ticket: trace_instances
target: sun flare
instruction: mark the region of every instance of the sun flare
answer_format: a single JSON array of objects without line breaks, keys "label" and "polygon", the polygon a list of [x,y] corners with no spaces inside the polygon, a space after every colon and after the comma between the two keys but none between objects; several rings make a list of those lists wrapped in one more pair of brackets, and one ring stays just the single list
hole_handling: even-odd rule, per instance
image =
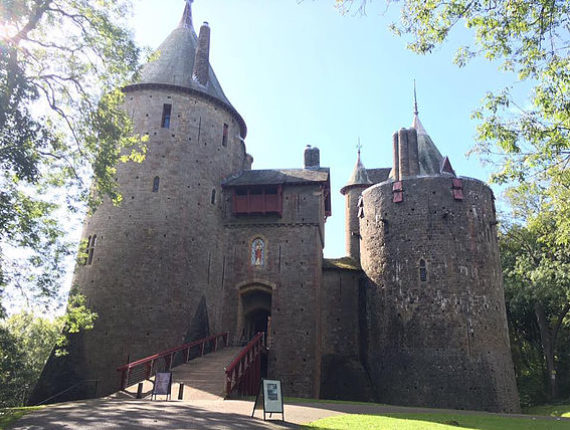
[{"label": "sun flare", "polygon": [[0,39],[4,40],[12,38],[16,33],[17,31],[16,27],[13,25],[8,24],[4,22],[0,21]]}]

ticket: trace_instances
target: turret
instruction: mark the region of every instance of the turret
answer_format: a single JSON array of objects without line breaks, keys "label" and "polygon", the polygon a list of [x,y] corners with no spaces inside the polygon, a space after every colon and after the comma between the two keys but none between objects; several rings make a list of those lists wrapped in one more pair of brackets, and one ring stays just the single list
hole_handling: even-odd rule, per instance
[{"label": "turret", "polygon": [[345,197],[346,204],[345,207],[345,248],[347,255],[360,263],[360,236],[361,196],[362,191],[372,185],[367,172],[361,161],[359,148],[357,154],[357,160],[351,176],[346,184],[340,191]]},{"label": "turret", "polygon": [[125,108],[132,120],[135,133],[148,136],[146,159],[141,163],[120,163],[117,167],[117,181],[124,200],[118,207],[106,201],[85,221],[82,237],[90,244],[90,259],[76,268],[73,284],[86,297],[91,309],[99,314],[93,330],[72,336],[66,357],[51,356],[31,400],[41,401],[81,380],[98,380],[97,392],[74,393],[75,398],[106,395],[119,388],[117,368],[127,362],[224,330],[221,323],[225,241],[223,216],[225,207],[221,186],[222,180],[251,167],[252,157],[247,155],[244,140],[247,130],[243,119],[226,97],[209,63],[210,26],[204,24],[198,38],[192,26],[191,0],[187,0],[181,22],[159,46],[156,59],[143,67],[139,81],[125,87]]},{"label": "turret", "polygon": [[394,163],[390,180],[370,187],[362,193],[362,218],[360,223],[362,268],[374,285],[369,291],[368,311],[375,317],[368,320],[369,350],[370,375],[378,390],[378,401],[437,407],[516,412],[519,408],[508,334],[492,191],[486,184],[476,179],[456,177],[448,158],[443,158],[419,120],[416,107],[412,128],[399,130],[393,137]]}]

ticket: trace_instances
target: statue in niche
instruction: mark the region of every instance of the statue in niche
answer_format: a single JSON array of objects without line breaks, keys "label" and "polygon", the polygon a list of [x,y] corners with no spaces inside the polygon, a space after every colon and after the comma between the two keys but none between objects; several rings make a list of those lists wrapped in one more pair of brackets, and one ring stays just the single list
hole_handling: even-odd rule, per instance
[{"label": "statue in niche", "polygon": [[257,238],[252,242],[251,257],[251,264],[254,266],[264,266],[265,248],[265,243],[261,238]]}]

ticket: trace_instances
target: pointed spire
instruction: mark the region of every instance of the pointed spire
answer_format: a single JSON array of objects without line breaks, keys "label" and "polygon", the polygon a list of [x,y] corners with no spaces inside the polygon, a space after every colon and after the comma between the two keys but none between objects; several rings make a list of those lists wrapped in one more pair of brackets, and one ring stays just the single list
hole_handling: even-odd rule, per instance
[{"label": "pointed spire", "polygon": [[192,17],[192,13],[191,6],[193,2],[193,0],[186,0],[186,5],[181,19],[179,24],[179,28],[188,28],[193,29]]},{"label": "pointed spire", "polygon": [[427,135],[427,133],[422,124],[419,118],[418,113],[417,97],[416,90],[416,82],[414,78],[414,113],[412,127],[416,129],[418,135]]},{"label": "pointed spire", "polygon": [[357,159],[356,164],[350,178],[345,186],[341,189],[341,193],[345,195],[347,188],[353,185],[365,185],[367,186],[372,184],[372,182],[369,178],[368,173],[361,160],[360,154],[361,152],[360,138],[357,147]]},{"label": "pointed spire", "polygon": [[416,81],[414,78],[414,115],[417,116],[418,114],[417,98],[416,93]]}]

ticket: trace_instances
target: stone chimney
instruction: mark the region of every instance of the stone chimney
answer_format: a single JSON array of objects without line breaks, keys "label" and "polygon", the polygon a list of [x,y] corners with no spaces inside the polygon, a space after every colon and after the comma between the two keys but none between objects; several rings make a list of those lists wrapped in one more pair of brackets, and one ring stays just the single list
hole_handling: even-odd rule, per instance
[{"label": "stone chimney", "polygon": [[316,147],[312,147],[309,145],[307,145],[304,151],[304,167],[307,169],[316,169],[320,168],[320,150]]},{"label": "stone chimney", "polygon": [[204,22],[200,29],[195,57],[193,73],[193,78],[199,83],[204,86],[208,83],[209,73],[209,61],[210,39],[210,28],[207,22]]},{"label": "stone chimney", "polygon": [[418,144],[417,132],[415,128],[411,128],[407,129],[403,128],[393,135],[393,149],[394,161],[393,170],[394,180],[398,181],[409,177],[419,175],[420,171],[419,165]]}]

